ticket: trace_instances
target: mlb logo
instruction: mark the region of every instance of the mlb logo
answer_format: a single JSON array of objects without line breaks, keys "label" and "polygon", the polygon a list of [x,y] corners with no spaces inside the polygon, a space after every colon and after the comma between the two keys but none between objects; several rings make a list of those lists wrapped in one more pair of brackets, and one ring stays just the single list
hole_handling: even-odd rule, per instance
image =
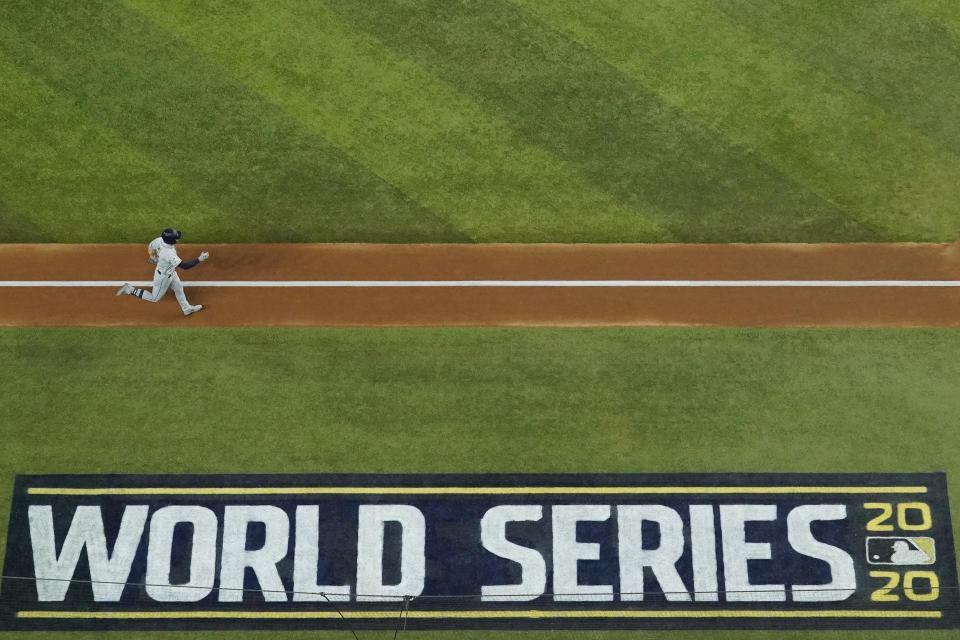
[{"label": "mlb logo", "polygon": [[876,537],[866,537],[866,555],[868,563],[882,565],[929,565],[935,563],[935,542],[933,538],[927,537]]}]

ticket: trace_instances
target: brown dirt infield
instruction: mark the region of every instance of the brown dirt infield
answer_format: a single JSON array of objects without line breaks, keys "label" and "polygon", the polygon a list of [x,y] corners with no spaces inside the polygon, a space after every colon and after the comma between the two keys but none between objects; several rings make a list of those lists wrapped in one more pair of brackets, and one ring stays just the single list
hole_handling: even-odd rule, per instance
[{"label": "brown dirt infield", "polygon": [[[0,326],[328,326],[727,326],[960,327],[960,287],[776,287],[674,288],[638,287],[328,288],[187,287],[189,301],[205,305],[203,312],[184,318],[171,293],[154,305],[127,296],[115,297],[115,286],[94,288],[0,287]],[[960,244],[883,244],[577,245],[375,245],[359,244],[267,245],[253,244],[180,246],[180,256],[190,260],[204,248],[212,253],[211,260],[181,275],[184,282],[230,280],[960,280]],[[151,281],[154,267],[146,262],[146,245],[0,245],[0,281],[70,280]]]}]

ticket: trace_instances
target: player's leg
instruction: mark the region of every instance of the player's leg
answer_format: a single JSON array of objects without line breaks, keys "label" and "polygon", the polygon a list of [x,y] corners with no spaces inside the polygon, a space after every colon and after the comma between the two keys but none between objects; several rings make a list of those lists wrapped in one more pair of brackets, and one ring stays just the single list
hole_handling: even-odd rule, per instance
[{"label": "player's leg", "polygon": [[171,286],[184,314],[188,316],[202,309],[202,305],[191,305],[186,298],[182,282],[176,273],[172,277]]},{"label": "player's leg", "polygon": [[156,302],[160,300],[166,292],[170,285],[170,277],[165,277],[155,272],[152,290],[148,291],[138,288],[133,288],[129,294],[149,302]]},{"label": "player's leg", "polygon": [[190,306],[191,306],[186,297],[182,283],[178,275],[174,273],[171,278],[170,287],[173,291],[177,300],[180,305],[182,310],[186,313]]}]

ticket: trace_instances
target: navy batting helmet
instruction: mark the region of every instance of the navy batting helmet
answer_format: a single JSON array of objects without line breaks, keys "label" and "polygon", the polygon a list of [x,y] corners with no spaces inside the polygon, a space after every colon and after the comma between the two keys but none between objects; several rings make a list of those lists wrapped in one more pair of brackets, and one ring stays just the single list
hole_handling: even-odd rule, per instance
[{"label": "navy batting helmet", "polygon": [[171,245],[175,244],[177,240],[181,238],[182,234],[179,230],[171,228],[167,228],[162,232],[161,237],[163,242],[167,244]]}]

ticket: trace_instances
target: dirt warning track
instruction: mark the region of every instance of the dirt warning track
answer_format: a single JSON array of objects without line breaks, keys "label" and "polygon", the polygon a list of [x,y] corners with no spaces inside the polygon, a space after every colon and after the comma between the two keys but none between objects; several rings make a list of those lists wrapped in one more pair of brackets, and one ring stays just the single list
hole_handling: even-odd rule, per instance
[{"label": "dirt warning track", "polygon": [[721,326],[960,327],[960,244],[866,244],[598,245],[384,245],[353,244],[269,245],[178,245],[181,258],[192,259],[202,248],[211,252],[211,260],[181,274],[190,302],[204,304],[203,312],[183,318],[171,292],[156,305],[113,294],[125,280],[149,286],[154,268],[146,262],[146,245],[51,245],[0,245],[0,326]]}]

